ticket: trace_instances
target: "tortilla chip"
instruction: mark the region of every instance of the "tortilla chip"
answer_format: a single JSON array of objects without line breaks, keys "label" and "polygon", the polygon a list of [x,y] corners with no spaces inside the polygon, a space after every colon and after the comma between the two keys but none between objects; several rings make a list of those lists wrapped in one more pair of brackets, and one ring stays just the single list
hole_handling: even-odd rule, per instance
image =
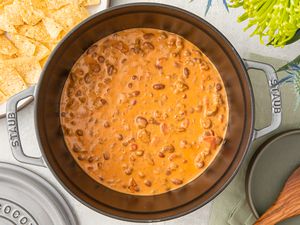
[{"label": "tortilla chip", "polygon": [[21,12],[22,17],[24,22],[27,24],[31,25],[35,25],[43,19],[44,15],[42,11],[38,10],[31,9],[27,9],[23,8],[23,10]]},{"label": "tortilla chip", "polygon": [[6,55],[10,56],[14,55],[18,52],[17,49],[9,39],[4,35],[0,35],[0,53]]},{"label": "tortilla chip", "polygon": [[35,25],[41,21],[43,19],[44,15],[43,11],[38,9],[33,6],[35,6],[34,3],[33,5],[31,0],[18,0],[18,4],[20,5],[20,12],[19,10],[20,15],[25,23],[29,25]]},{"label": "tortilla chip", "polygon": [[59,42],[57,40],[56,42],[48,43],[47,42],[46,46],[50,51],[53,51],[55,47],[56,47]]},{"label": "tortilla chip", "polygon": [[15,2],[14,4],[8,5],[4,7],[4,14],[3,14],[7,21],[10,25],[20,25],[24,24],[24,22],[20,14],[21,6],[17,3]]},{"label": "tortilla chip", "polygon": [[56,39],[59,35],[60,33],[63,29],[64,28],[53,19],[48,17],[47,17],[43,19],[43,22],[46,29],[49,35],[52,39]]},{"label": "tortilla chip", "polygon": [[8,98],[0,89],[0,104],[4,103],[7,99]]},{"label": "tortilla chip", "polygon": [[44,45],[38,42],[35,42],[36,48],[35,54],[34,55],[38,61],[43,59],[49,55],[50,54],[50,50]]},{"label": "tortilla chip", "polygon": [[18,28],[18,33],[25,36],[41,42],[46,42],[50,40],[50,37],[44,26],[45,25],[41,22],[33,26],[31,25],[23,25],[19,27]]},{"label": "tortilla chip", "polygon": [[0,0],[0,8],[4,7],[5,6],[13,3],[13,0]]},{"label": "tortilla chip", "polygon": [[9,22],[5,16],[3,15],[5,14],[0,14],[0,30],[1,30],[14,33],[15,31],[16,33],[16,30],[14,26],[10,24],[9,23]]},{"label": "tortilla chip", "polygon": [[1,62],[1,61],[15,58],[16,56],[17,55],[12,56],[6,55],[0,53],[0,64]]},{"label": "tortilla chip", "polygon": [[17,58],[3,61],[5,65],[6,64],[9,65],[15,68],[17,71],[27,84],[32,85],[30,84],[35,84],[38,80],[42,70],[40,65],[39,62],[36,57],[19,57]]},{"label": "tortilla chip", "polygon": [[11,66],[3,64],[3,66],[1,63],[0,68],[0,88],[3,93],[8,96],[11,96],[25,89],[27,86],[22,78],[19,74],[16,69],[15,69]]},{"label": "tortilla chip", "polygon": [[41,66],[37,60],[36,60],[31,63],[33,64],[28,64],[25,66],[19,65],[19,67],[16,67],[16,69],[22,76],[26,82],[28,84],[32,85],[37,83],[42,71],[42,70]]},{"label": "tortilla chip", "polygon": [[98,5],[100,2],[100,0],[81,0],[80,4],[83,6],[87,6]]},{"label": "tortilla chip", "polygon": [[47,5],[49,9],[60,9],[62,7],[67,5],[71,3],[71,0],[48,0]]},{"label": "tortilla chip", "polygon": [[53,13],[52,15],[55,21],[58,23],[67,31],[71,30],[73,27],[83,20],[88,17],[88,11],[83,7],[76,5],[72,5],[74,4],[70,5],[67,5]]},{"label": "tortilla chip", "polygon": [[50,10],[47,8],[47,2],[50,0],[30,0],[31,5],[33,5],[35,9],[47,12]]},{"label": "tortilla chip", "polygon": [[24,36],[16,34],[8,34],[10,39],[14,44],[17,47],[18,51],[18,56],[33,56],[35,52],[36,47],[35,44],[33,44],[31,40]]},{"label": "tortilla chip", "polygon": [[53,45],[54,45],[54,48],[61,40],[68,32],[64,30],[63,29],[61,33],[60,31],[60,33],[56,39],[54,40],[52,40],[54,41],[50,43]]},{"label": "tortilla chip", "polygon": [[48,59],[49,58],[45,58],[39,61],[39,62],[42,67],[45,65]]}]

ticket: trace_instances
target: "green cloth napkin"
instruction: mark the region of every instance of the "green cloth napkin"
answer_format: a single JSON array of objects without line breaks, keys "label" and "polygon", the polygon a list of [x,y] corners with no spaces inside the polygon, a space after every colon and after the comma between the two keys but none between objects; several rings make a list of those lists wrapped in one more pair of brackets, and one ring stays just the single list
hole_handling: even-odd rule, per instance
[{"label": "green cloth napkin", "polygon": [[[247,154],[246,158],[236,176],[226,189],[214,200],[210,217],[209,225],[252,225],[255,221],[255,217],[252,213],[246,199],[245,184],[245,176],[248,164],[257,147],[273,135],[291,129],[300,128],[300,107],[296,108],[296,104],[297,98],[292,85],[285,85],[280,87],[282,98],[283,119],[280,128],[275,131],[270,135],[255,140]],[[253,88],[255,100],[255,128],[262,128],[271,122],[271,108],[270,97],[268,93],[266,79],[262,72],[254,70],[250,70],[249,74]],[[287,62],[278,59],[268,58],[254,54],[251,54],[246,58],[271,64],[277,69]],[[278,74],[279,79],[287,75],[283,72]]]}]

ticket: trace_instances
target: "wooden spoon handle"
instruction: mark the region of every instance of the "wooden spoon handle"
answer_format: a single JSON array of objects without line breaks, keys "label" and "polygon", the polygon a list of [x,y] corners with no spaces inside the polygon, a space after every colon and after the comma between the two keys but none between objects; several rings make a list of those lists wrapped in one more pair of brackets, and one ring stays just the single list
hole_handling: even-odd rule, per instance
[{"label": "wooden spoon handle", "polygon": [[286,183],[284,187],[276,201],[257,221],[254,225],[274,225],[281,221],[295,216],[300,215],[300,167],[297,168],[289,178]]},{"label": "wooden spoon handle", "polygon": [[294,194],[290,194],[294,191],[290,191],[279,199],[260,217],[254,225],[273,225],[279,223],[279,222],[294,216],[300,215],[300,203],[299,205],[300,199],[300,195],[295,196]]},{"label": "wooden spoon handle", "polygon": [[268,209],[256,222],[254,225],[274,225],[281,221],[285,218],[285,213],[278,208],[274,205]]}]

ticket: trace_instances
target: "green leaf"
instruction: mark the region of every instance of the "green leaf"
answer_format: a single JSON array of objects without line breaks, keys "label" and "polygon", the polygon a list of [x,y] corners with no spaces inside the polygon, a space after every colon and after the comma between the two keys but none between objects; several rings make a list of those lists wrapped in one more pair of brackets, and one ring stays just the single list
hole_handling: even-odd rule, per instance
[{"label": "green leaf", "polygon": [[229,12],[229,10],[226,0],[223,0],[223,4],[228,12]]},{"label": "green leaf", "polygon": [[300,29],[298,29],[294,36],[293,37],[293,38],[286,42],[286,46],[287,45],[291,44],[299,40],[300,38]]},{"label": "green leaf", "polygon": [[208,0],[206,8],[205,15],[206,16],[212,4],[212,0]]},{"label": "green leaf", "polygon": [[293,65],[299,65],[300,63],[300,54],[299,56],[295,58],[295,59],[283,66],[277,70],[277,72],[289,70]]},{"label": "green leaf", "polygon": [[[205,16],[206,16],[208,12],[212,5],[212,0],[208,0],[207,3],[205,14]],[[226,1],[227,0],[223,0],[223,4],[226,10],[229,12],[228,5]],[[189,0],[192,1],[194,0]]]}]

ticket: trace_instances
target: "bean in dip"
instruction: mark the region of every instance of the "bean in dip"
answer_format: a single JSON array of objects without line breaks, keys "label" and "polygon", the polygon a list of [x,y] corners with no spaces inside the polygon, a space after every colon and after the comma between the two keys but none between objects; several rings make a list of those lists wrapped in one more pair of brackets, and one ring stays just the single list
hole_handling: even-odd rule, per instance
[{"label": "bean in dip", "polygon": [[73,67],[65,84],[61,100],[60,117],[66,144],[72,155],[83,170],[92,178],[103,185],[116,191],[137,195],[151,195],[160,194],[181,187],[196,178],[205,171],[218,153],[222,145],[227,129],[229,108],[225,88],[219,73],[213,64],[195,45],[176,34],[156,29],[142,28],[134,28],[121,31],[108,36],[93,44],[78,60]]}]

